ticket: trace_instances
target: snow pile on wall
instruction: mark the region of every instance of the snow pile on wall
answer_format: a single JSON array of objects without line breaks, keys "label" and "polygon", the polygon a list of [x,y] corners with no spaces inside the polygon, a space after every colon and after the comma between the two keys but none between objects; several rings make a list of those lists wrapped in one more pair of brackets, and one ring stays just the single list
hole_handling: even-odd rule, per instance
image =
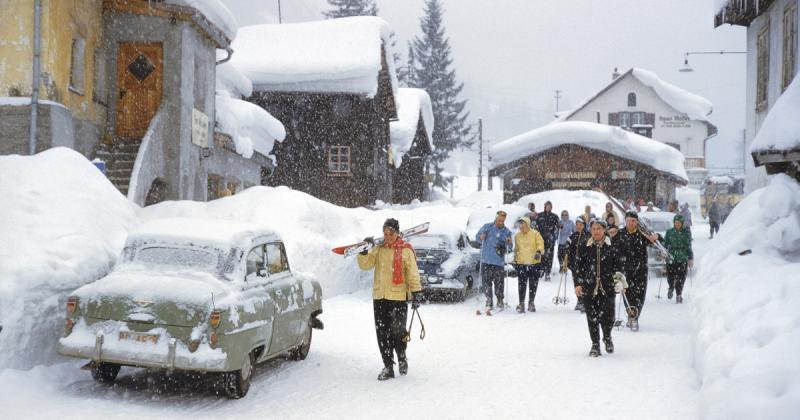
[{"label": "snow pile on wall", "polygon": [[395,167],[400,168],[403,156],[411,149],[417,130],[421,115],[427,137],[426,141],[433,150],[432,133],[434,125],[434,119],[430,97],[425,90],[413,88],[399,88],[396,96],[398,120],[390,122],[390,138]]},{"label": "snow pile on wall", "polygon": [[634,67],[632,71],[634,76],[647,86],[653,88],[659,96],[671,106],[677,110],[686,113],[691,119],[698,120],[703,120],[712,113],[713,109],[712,103],[706,99],[662,80],[654,73],[650,71]]},{"label": "snow pile on wall", "polygon": [[[0,106],[27,106],[31,105],[31,97],[0,97]],[[51,100],[38,99],[37,103],[41,105],[45,105],[58,106],[62,108],[66,108],[66,106],[58,102],[50,101]]]},{"label": "snow pile on wall", "polygon": [[[794,356],[800,346],[800,258],[800,185],[784,174],[771,178],[767,187],[755,191],[736,206],[700,263],[692,309],[695,325],[695,363],[701,382],[702,418],[787,418],[796,416],[800,401],[800,359]],[[742,256],[737,254],[748,249],[753,252]]]},{"label": "snow pile on wall", "polygon": [[491,164],[494,168],[530,155],[565,144],[574,144],[606,152],[624,158],[636,161],[673,175],[688,182],[688,178],[684,166],[684,156],[677,150],[664,144],[617,127],[587,122],[568,121],[550,124],[503,141],[490,148]]},{"label": "snow pile on wall", "polygon": [[389,38],[391,30],[385,20],[372,16],[360,16],[302,23],[284,24],[264,24],[241,27],[232,46],[235,51],[231,62],[252,80],[256,90],[292,92],[313,92],[324,93],[339,92],[366,95],[372,99],[378,92],[378,76],[384,60],[390,73],[393,94],[397,92],[397,83]]},{"label": "snow pile on wall", "polygon": [[262,108],[250,102],[221,95],[216,95],[216,113],[215,118],[217,126],[217,130],[230,135],[234,141],[236,148],[236,152],[246,158],[252,157],[254,151],[274,159],[270,154],[275,141],[282,142],[286,135],[285,129],[282,123]]},{"label": "snow pile on wall", "polygon": [[779,98],[769,112],[757,134],[750,148],[750,153],[780,150],[800,149],[800,77],[796,77],[787,89]]},{"label": "snow pile on wall", "polygon": [[236,36],[237,32],[238,24],[231,11],[223,4],[221,0],[169,0],[166,2],[184,6],[193,7],[209,21],[223,31],[225,35],[229,40],[233,40]]},{"label": "snow pile on wall", "polygon": [[28,367],[56,359],[55,345],[64,328],[65,296],[74,289],[101,277],[111,270],[121,249],[128,230],[137,224],[135,208],[103,175],[95,166],[74,150],[66,148],[53,148],[31,157],[14,155],[0,157],[0,275],[0,322],[4,326],[0,336],[0,367]]}]

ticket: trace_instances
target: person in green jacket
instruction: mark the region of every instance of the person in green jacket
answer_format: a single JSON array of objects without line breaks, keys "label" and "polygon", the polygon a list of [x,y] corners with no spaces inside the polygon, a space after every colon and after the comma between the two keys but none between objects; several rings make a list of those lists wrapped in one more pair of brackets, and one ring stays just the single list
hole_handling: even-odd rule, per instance
[{"label": "person in green jacket", "polygon": [[683,303],[682,294],[687,272],[687,267],[692,269],[693,263],[692,239],[691,232],[688,228],[684,228],[684,217],[679,214],[674,216],[673,221],[673,228],[668,230],[662,242],[673,258],[666,265],[668,283],[669,287],[668,294],[668,299],[673,298],[673,292],[676,296],[676,303]]}]

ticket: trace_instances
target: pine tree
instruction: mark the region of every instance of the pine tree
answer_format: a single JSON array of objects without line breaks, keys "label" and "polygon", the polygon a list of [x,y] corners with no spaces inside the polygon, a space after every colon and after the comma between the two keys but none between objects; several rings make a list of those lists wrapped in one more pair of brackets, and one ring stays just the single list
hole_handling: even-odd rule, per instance
[{"label": "pine tree", "polygon": [[466,123],[469,113],[465,111],[467,100],[459,101],[458,97],[463,88],[463,83],[458,83],[452,66],[451,51],[442,21],[443,11],[440,0],[425,0],[424,16],[420,20],[422,35],[414,38],[409,56],[409,85],[426,90],[431,99],[434,117],[433,141],[435,148],[432,158],[435,175],[434,185],[444,189],[446,180],[442,177],[442,165],[456,146],[470,146],[474,139],[471,135],[471,127]]},{"label": "pine tree", "polygon": [[375,0],[327,0],[332,9],[322,14],[328,19],[354,16],[377,16],[378,10]]}]

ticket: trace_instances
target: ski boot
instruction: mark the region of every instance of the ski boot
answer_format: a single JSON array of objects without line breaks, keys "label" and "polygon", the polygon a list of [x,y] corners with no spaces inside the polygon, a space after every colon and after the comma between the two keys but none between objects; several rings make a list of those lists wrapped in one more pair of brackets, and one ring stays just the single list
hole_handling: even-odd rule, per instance
[{"label": "ski boot", "polygon": [[377,378],[380,381],[384,381],[395,377],[393,367],[391,366],[386,366],[388,367],[384,367],[380,373]]},{"label": "ski boot", "polygon": [[637,332],[639,330],[639,326],[638,319],[632,319],[630,322],[630,327],[631,331]]},{"label": "ski boot", "polygon": [[406,375],[408,372],[408,364],[407,359],[404,354],[403,357],[398,357],[399,361],[398,363],[399,367],[399,373],[402,377],[402,375]]},{"label": "ski boot", "polygon": [[599,343],[593,343],[589,353],[590,358],[591,357],[598,357],[601,355]]},{"label": "ski boot", "polygon": [[519,313],[524,313],[525,311],[525,309],[524,304],[520,303],[516,308],[516,312]]},{"label": "ski boot", "polygon": [[536,312],[536,308],[534,303],[533,302],[529,302],[528,307],[528,311],[531,312]]},{"label": "ski boot", "polygon": [[605,349],[606,353],[610,354],[614,353],[614,346],[612,341],[611,338],[604,338]]},{"label": "ski boot", "polygon": [[676,298],[676,303],[679,304],[683,303],[683,299],[681,295],[677,295]]},{"label": "ski boot", "polygon": [[670,287],[668,290],[668,294],[667,295],[668,299],[672,299],[674,292],[674,288]]},{"label": "ski boot", "polygon": [[502,298],[498,298],[497,301],[497,305],[498,309],[503,309],[504,307],[504,300]]}]

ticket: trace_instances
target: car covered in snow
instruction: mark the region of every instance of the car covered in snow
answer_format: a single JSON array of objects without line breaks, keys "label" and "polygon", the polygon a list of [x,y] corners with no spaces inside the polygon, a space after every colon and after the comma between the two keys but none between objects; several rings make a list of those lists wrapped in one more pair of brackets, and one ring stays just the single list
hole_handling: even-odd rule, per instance
[{"label": "car covered in snow", "polygon": [[144,224],[128,236],[118,263],[111,273],[97,281],[75,290],[67,299],[65,332],[58,345],[58,354],[91,360],[87,365],[94,379],[103,383],[113,382],[122,366],[157,368],[218,374],[221,386],[229,397],[240,398],[248,392],[255,364],[286,354],[293,360],[303,360],[309,352],[313,328],[322,329],[323,323],[316,318],[322,313],[320,284],[307,275],[291,272],[282,239],[271,230],[245,223],[219,220],[174,218],[156,220]]},{"label": "car covered in snow", "polygon": [[424,234],[408,239],[416,253],[417,263],[424,296],[428,299],[436,297],[456,301],[463,301],[469,292],[476,287],[478,275],[479,251],[471,246],[466,232],[456,232]]},{"label": "car covered in snow", "polygon": [[[675,213],[660,211],[639,212],[639,216],[653,232],[657,233],[664,237],[667,230],[673,227],[673,220]],[[648,246],[648,268],[656,274],[663,275],[666,269],[666,262],[664,256],[659,252],[657,248],[653,246]]]}]

